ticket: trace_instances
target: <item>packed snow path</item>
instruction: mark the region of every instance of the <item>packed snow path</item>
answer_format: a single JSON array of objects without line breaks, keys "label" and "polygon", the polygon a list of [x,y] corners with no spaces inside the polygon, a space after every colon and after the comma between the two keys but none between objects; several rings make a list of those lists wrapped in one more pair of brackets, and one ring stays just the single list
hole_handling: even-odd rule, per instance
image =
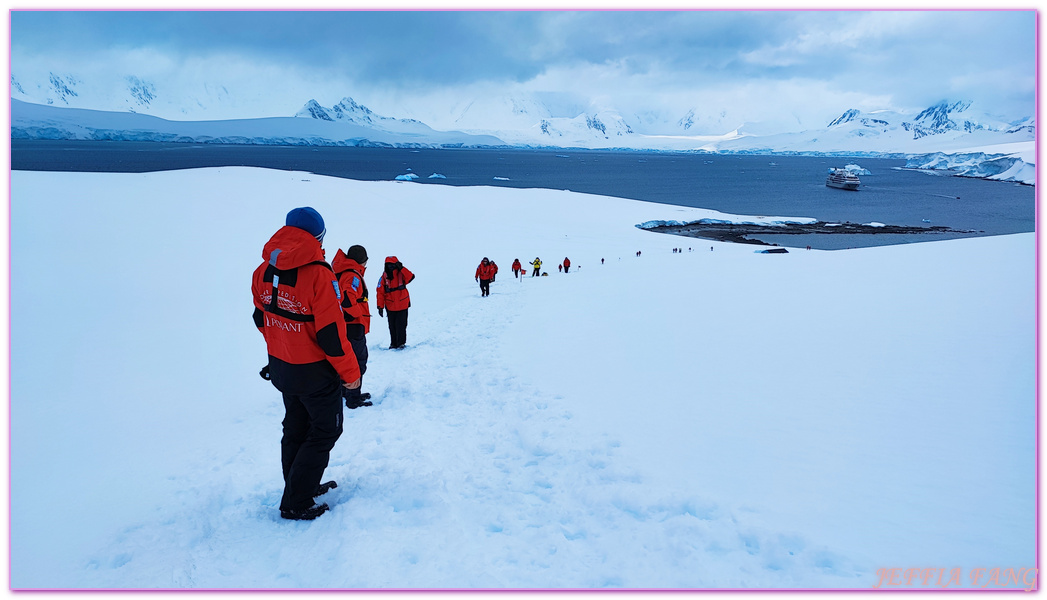
[{"label": "packed snow path", "polygon": [[[88,584],[109,587],[195,587],[304,588],[318,586],[340,588],[474,588],[727,587],[821,585],[853,586],[859,572],[847,559],[796,534],[766,530],[747,522],[746,516],[706,498],[651,487],[640,474],[616,466],[617,439],[584,436],[571,426],[572,412],[561,395],[524,384],[506,370],[500,341],[511,324],[523,319],[519,294],[554,294],[548,277],[521,282],[502,274],[485,299],[474,286],[463,286],[461,301],[435,315],[414,317],[408,329],[408,348],[394,351],[372,340],[365,384],[376,406],[346,412],[345,433],[334,450],[326,477],[338,479],[340,487],[324,496],[333,511],[312,523],[288,523],[277,516],[280,496],[275,431],[283,412],[277,392],[261,388],[270,406],[248,420],[268,421],[275,434],[260,445],[261,453],[220,457],[224,464],[199,463],[196,476],[180,483],[184,504],[160,522],[134,522],[114,542],[115,554],[104,552],[91,561]],[[669,571],[673,577],[653,581],[649,574]],[[385,320],[376,318],[373,327],[384,328]],[[307,555],[284,548],[309,548]],[[244,572],[246,556],[254,566]],[[373,329],[371,340],[384,337]]]}]

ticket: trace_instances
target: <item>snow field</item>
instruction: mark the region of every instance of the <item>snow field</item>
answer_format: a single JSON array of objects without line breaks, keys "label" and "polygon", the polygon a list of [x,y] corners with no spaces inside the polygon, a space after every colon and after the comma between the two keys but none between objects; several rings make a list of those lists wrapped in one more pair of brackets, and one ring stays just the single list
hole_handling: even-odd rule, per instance
[{"label": "snow field", "polygon": [[[299,173],[233,168],[132,175],[12,173],[12,586],[18,588],[600,588],[871,587],[881,566],[1031,566],[1034,555],[1034,236],[1024,235],[847,251],[757,255],[751,247],[654,234],[633,226],[654,219],[697,220],[714,212],[560,192],[354,182]],[[326,474],[341,484],[325,496],[333,510],[312,523],[289,523],[278,518],[281,402],[277,391],[255,375],[265,360],[264,343],[250,321],[249,278],[264,244],[292,207],[316,207],[327,221],[326,251],[360,242],[371,255],[366,280],[373,293],[384,256],[396,255],[415,273],[407,350],[389,351],[387,327],[374,308],[364,388],[376,404],[350,412]],[[482,299],[472,271],[485,254],[501,267],[490,297]],[[513,279],[510,264],[537,256],[550,277]],[[54,477],[68,481],[77,498],[39,493]],[[566,276],[555,269],[565,255],[574,263]]]}]

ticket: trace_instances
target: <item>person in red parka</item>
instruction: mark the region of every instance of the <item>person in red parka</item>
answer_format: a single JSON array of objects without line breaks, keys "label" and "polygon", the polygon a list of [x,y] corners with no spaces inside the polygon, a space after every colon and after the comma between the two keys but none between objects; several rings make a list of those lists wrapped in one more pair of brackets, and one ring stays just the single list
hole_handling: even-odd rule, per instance
[{"label": "person in red parka", "polygon": [[515,258],[513,263],[511,267],[515,277],[519,277],[522,271],[522,265],[519,259]]},{"label": "person in red parka", "polygon": [[490,295],[490,285],[498,271],[497,265],[486,257],[484,257],[478,266],[475,273],[474,279],[479,282],[483,298]]},{"label": "person in red parka", "polygon": [[[339,248],[331,265],[337,277],[342,294],[341,304],[346,326],[347,337],[355,355],[360,368],[361,376],[365,373],[368,356],[366,336],[369,331],[370,319],[368,291],[364,279],[364,275],[368,258],[365,247],[358,245],[352,245],[344,252]],[[352,390],[344,390],[343,395],[347,408],[352,409],[372,405],[370,393],[362,393],[362,386]]]},{"label": "person in red parka", "polygon": [[281,456],[285,486],[280,505],[281,518],[311,521],[329,509],[328,504],[316,504],[314,498],[336,484],[332,482],[321,487],[320,480],[329,461],[330,452],[342,432],[342,389],[360,387],[360,368],[347,339],[340,304],[341,293],[334,272],[325,261],[321,243],[326,230],[321,216],[311,207],[302,207],[288,212],[285,226],[278,230],[264,246],[261,263],[253,272],[252,285],[255,324],[266,340],[269,362],[260,373],[282,393],[285,411],[281,444]]},{"label": "person in red parka", "polygon": [[390,332],[390,349],[400,349],[406,345],[406,329],[408,322],[408,310],[411,305],[409,292],[406,287],[415,277],[413,273],[402,265],[396,256],[388,256],[385,260],[385,268],[377,286],[377,305],[379,316],[383,316],[383,310],[388,310],[389,314],[387,318]]},{"label": "person in red parka", "polygon": [[565,258],[562,264],[563,264],[563,268],[564,272],[565,273],[569,272],[569,270],[571,263],[569,259],[570,258],[565,257]]}]

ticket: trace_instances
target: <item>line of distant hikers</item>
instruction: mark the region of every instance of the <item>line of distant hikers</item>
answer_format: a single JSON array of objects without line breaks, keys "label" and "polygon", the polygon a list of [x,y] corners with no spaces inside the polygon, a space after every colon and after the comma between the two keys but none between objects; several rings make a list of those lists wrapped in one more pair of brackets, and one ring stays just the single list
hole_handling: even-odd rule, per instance
[{"label": "line of distant hikers", "polygon": [[[490,293],[490,284],[494,281],[499,268],[496,263],[487,257],[483,257],[476,270],[474,277],[475,281],[479,282],[482,296],[488,296]],[[540,258],[536,256],[535,260],[529,263],[533,268],[532,277],[540,276],[549,274],[541,271],[542,262]],[[511,268],[515,278],[519,278],[523,276],[523,267],[520,259],[516,258],[513,262]],[[570,259],[566,256],[558,266],[559,272],[568,273],[571,265]]]},{"label": "line of distant hikers", "polygon": [[[283,225],[263,247],[262,260],[252,275],[253,323],[266,341],[267,361],[259,374],[281,392],[285,409],[281,442],[281,454],[284,488],[279,507],[282,519],[313,520],[327,511],[330,505],[316,500],[338,485],[333,480],[320,484],[334,445],[343,432],[343,406],[349,410],[372,405],[369,393],[362,392],[362,378],[367,369],[368,349],[366,337],[370,329],[369,291],[364,281],[368,257],[366,249],[359,244],[336,250],[334,259],[328,264],[323,246],[326,229],[322,216],[310,206],[291,209]],[[416,277],[394,254],[384,259],[382,274],[376,285],[378,317],[387,316],[392,351],[405,348],[408,310],[412,303],[407,287]],[[498,265],[485,256],[474,273],[486,297],[498,271]],[[532,277],[547,276],[538,257],[529,263],[533,268]],[[511,263],[514,276],[522,281],[525,268],[518,258]],[[572,261],[565,257],[557,269],[568,274]]]}]

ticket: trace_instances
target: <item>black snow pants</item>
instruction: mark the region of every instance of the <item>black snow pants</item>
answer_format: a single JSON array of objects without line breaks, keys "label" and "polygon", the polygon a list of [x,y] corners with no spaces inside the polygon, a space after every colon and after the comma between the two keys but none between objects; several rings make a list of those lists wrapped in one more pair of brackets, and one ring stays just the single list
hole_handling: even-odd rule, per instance
[{"label": "black snow pants", "polygon": [[390,334],[390,348],[394,349],[403,347],[406,343],[406,330],[408,322],[408,308],[401,311],[388,311],[388,322]]},{"label": "black snow pants", "polygon": [[481,279],[479,282],[482,294],[482,296],[489,296],[490,292],[490,285],[492,280]]},{"label": "black snow pants", "polygon": [[285,486],[280,509],[296,511],[307,509],[314,504],[313,498],[329,461],[330,453],[343,431],[342,384],[336,372],[326,361],[304,365],[291,365],[270,356],[270,368],[273,383],[283,394],[285,413],[281,443],[281,457]]},{"label": "black snow pants", "polygon": [[[363,325],[354,323],[346,324],[348,340],[352,348],[357,360],[361,375],[361,381],[366,369],[366,365],[368,357],[368,350]],[[360,387],[352,390],[344,389],[343,394],[347,399],[358,398],[362,393],[362,383]]]}]

